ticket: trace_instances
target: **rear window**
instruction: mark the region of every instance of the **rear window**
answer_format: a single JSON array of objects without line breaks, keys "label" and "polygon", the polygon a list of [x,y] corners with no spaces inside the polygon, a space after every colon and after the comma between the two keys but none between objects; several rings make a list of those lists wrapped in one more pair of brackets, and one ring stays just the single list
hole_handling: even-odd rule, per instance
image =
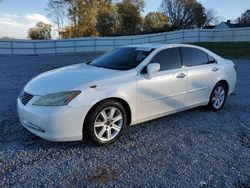
[{"label": "rear window", "polygon": [[194,66],[206,64],[209,62],[208,58],[208,54],[204,52],[201,50],[194,48],[186,47],[182,47],[181,50],[182,55],[183,59],[183,64],[187,66]]}]

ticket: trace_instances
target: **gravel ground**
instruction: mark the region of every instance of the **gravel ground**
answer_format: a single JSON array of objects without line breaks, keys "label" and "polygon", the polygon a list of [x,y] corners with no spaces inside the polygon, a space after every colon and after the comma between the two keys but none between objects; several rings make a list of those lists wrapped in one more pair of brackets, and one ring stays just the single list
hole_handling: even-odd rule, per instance
[{"label": "gravel ground", "polygon": [[0,57],[0,99],[1,103],[0,110],[0,187],[35,187],[39,186],[52,187],[83,187],[87,186],[148,187],[250,187],[250,67],[250,60],[235,60],[238,70],[238,82],[235,94],[229,97],[223,110],[217,113],[209,111],[203,107],[175,114],[129,128],[119,141],[110,146],[101,148],[95,147],[86,142],[53,143],[35,137],[21,126],[18,120],[16,109],[16,98],[21,89],[29,79],[38,74],[47,70],[92,59],[97,54],[81,54],[77,55],[46,56]]}]

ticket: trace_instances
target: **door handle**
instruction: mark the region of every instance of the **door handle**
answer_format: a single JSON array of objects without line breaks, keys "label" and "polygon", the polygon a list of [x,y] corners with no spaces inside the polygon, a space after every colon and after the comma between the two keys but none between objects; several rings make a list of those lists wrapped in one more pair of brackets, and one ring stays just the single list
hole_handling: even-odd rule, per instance
[{"label": "door handle", "polygon": [[216,72],[220,69],[216,67],[215,67],[211,70],[214,72]]},{"label": "door handle", "polygon": [[181,73],[177,75],[176,78],[183,78],[187,76],[183,73]]}]

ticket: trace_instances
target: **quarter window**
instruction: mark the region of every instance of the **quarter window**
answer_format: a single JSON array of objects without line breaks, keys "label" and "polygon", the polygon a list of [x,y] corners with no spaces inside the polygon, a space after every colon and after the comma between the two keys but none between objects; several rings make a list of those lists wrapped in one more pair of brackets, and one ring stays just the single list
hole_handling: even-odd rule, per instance
[{"label": "quarter window", "polygon": [[204,52],[200,50],[199,49],[186,47],[182,47],[181,50],[182,55],[183,59],[183,64],[187,66],[194,66],[206,64],[209,62],[208,55]]},{"label": "quarter window", "polygon": [[160,65],[160,71],[170,70],[180,68],[182,67],[181,56],[180,57],[180,52],[179,48],[171,48],[169,49],[163,50],[156,54],[150,62],[151,63],[159,63]]},{"label": "quarter window", "polygon": [[213,57],[208,55],[208,62],[211,63],[216,63],[216,61]]}]

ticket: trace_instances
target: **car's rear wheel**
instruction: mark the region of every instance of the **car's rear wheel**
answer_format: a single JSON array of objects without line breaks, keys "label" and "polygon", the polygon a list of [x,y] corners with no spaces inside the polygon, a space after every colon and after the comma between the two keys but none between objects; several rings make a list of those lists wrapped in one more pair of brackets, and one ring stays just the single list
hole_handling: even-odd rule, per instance
[{"label": "car's rear wheel", "polygon": [[209,104],[210,109],[216,111],[220,110],[223,106],[226,100],[227,94],[227,90],[224,84],[222,83],[218,83],[214,88],[211,94]]},{"label": "car's rear wheel", "polygon": [[83,132],[86,137],[92,142],[97,145],[102,146],[110,144],[117,140],[121,135],[126,125],[127,121],[127,116],[126,111],[122,105],[118,102],[114,100],[106,100],[97,105],[89,114],[86,119]]}]

